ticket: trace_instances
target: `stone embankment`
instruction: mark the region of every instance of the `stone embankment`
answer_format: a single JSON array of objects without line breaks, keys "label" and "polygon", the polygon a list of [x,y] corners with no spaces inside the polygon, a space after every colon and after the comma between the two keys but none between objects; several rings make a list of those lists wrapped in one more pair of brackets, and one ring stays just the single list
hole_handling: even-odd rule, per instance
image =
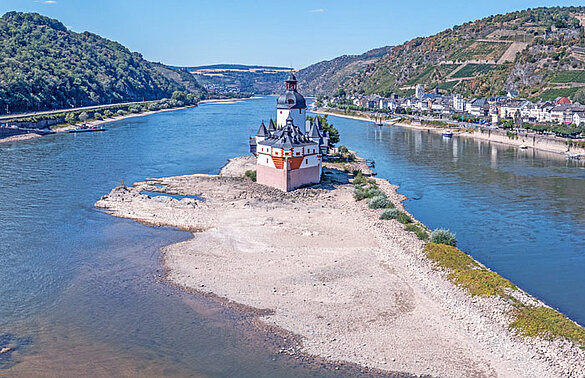
[{"label": "stone embankment", "polygon": [[[193,232],[193,239],[164,248],[164,262],[170,282],[189,290],[224,298],[223,303],[238,303],[260,310],[257,315],[267,329],[281,328],[296,335],[303,342],[296,352],[325,358],[331,361],[343,361],[392,372],[451,377],[576,377],[585,375],[585,352],[567,341],[520,337],[510,332],[511,303],[503,297],[471,297],[467,292],[451,283],[423,253],[424,243],[395,220],[379,220],[380,210],[370,210],[365,203],[354,201],[350,175],[343,170],[345,164],[329,164],[321,185],[286,193],[254,183],[242,177],[252,160],[232,159],[220,176],[196,175],[151,179],[126,187],[118,187],[97,202],[96,206],[116,216],[124,217],[154,225],[178,227]],[[381,179],[376,179],[378,186],[398,208],[404,210],[396,187]],[[527,303],[538,302],[520,290],[514,295]],[[168,194],[189,196],[181,199],[171,198]],[[364,167],[363,161],[347,170]],[[144,191],[157,192],[161,195],[140,194]]]}]

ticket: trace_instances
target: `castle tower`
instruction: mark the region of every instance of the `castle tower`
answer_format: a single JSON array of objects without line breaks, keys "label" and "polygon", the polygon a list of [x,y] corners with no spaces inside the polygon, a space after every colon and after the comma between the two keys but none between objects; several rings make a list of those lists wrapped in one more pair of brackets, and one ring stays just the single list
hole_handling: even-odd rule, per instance
[{"label": "castle tower", "polygon": [[286,91],[277,100],[277,127],[280,128],[286,126],[286,121],[289,116],[292,118],[293,122],[300,130],[303,134],[307,131],[305,129],[306,115],[306,108],[307,108],[305,99],[297,90],[297,81],[295,75],[291,72],[286,82]]},{"label": "castle tower", "polygon": [[320,183],[322,167],[322,157],[319,147],[319,143],[315,142],[296,125],[291,114],[289,114],[283,126],[257,144],[257,183],[279,188],[284,191],[289,191],[307,184]]}]

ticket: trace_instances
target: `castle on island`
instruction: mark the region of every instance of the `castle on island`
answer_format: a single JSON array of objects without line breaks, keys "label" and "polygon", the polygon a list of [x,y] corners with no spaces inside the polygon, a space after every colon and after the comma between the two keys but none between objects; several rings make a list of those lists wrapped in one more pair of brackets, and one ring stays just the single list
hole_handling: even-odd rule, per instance
[{"label": "castle on island", "polygon": [[250,150],[257,158],[256,178],[258,183],[274,187],[285,191],[289,191],[304,185],[319,183],[321,179],[323,156],[327,154],[329,146],[329,136],[319,123],[318,117],[312,122],[306,119],[306,100],[297,90],[297,81],[295,75],[291,72],[286,82],[286,90],[277,100],[277,110],[276,125],[271,118],[267,126],[262,122],[255,136],[250,137]]}]

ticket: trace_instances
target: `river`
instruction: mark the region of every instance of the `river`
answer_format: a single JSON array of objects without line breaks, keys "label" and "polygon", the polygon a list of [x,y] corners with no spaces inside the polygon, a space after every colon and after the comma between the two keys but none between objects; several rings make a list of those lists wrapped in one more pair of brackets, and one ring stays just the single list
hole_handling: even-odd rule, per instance
[{"label": "river", "polygon": [[[189,238],[190,234],[166,228],[153,228],[110,216],[93,208],[95,201],[121,182],[130,183],[152,177],[218,172],[228,158],[248,154],[247,138],[261,122],[275,116],[275,98],[269,97],[228,104],[204,104],[194,108],[123,120],[108,124],[108,132],[52,135],[33,140],[0,145],[0,345],[13,345],[16,351],[0,355],[0,376],[73,375],[124,376],[333,376],[345,373],[274,353],[282,338],[268,338],[255,330],[249,316],[240,311],[227,309],[208,298],[179,292],[164,282],[159,250],[163,246]],[[457,138],[445,139],[438,135],[396,127],[378,129],[368,122],[329,117],[341,133],[342,143],[375,161],[378,174],[401,187],[399,191],[409,197],[405,207],[429,227],[445,227],[457,232],[460,247],[516,284],[585,324],[585,274],[585,250],[583,221],[585,213],[585,171],[579,164],[528,151]]]}]

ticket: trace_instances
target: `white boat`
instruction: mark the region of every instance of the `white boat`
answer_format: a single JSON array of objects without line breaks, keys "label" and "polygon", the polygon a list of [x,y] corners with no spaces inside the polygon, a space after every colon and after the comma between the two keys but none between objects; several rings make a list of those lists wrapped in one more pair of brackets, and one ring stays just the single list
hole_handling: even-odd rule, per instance
[{"label": "white boat", "polygon": [[453,136],[453,132],[449,129],[447,129],[443,131],[442,134],[445,137],[451,137]]},{"label": "white boat", "polygon": [[519,148],[522,150],[526,150],[528,147],[527,146],[522,144],[521,146],[520,144]]}]

